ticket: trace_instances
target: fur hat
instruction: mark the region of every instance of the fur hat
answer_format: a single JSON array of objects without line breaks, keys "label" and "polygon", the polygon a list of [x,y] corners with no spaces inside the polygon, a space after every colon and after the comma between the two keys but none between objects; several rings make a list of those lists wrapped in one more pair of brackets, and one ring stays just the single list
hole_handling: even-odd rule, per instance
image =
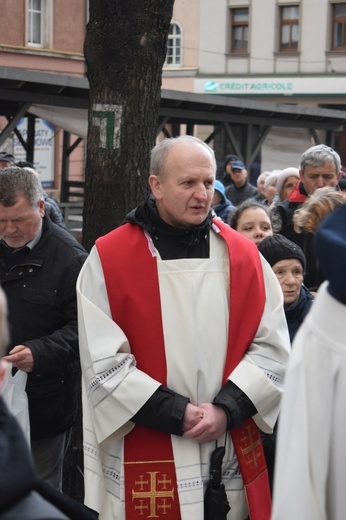
[{"label": "fur hat", "polygon": [[258,249],[271,266],[282,260],[289,259],[296,259],[300,261],[305,271],[306,259],[304,254],[302,250],[299,246],[282,235],[278,234],[274,234],[273,236],[269,236],[263,239],[258,246]]},{"label": "fur hat", "polygon": [[298,180],[300,179],[299,172],[298,168],[290,167],[284,169],[278,174],[277,178],[276,189],[277,193],[281,198],[281,192],[285,182],[287,178],[292,176],[297,178]]}]

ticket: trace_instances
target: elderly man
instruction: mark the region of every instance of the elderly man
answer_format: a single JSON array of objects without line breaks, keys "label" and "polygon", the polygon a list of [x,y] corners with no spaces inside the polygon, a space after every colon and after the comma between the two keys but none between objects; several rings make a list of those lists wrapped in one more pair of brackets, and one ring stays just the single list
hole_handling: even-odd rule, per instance
[{"label": "elderly man", "polygon": [[63,461],[68,439],[68,433],[76,417],[80,367],[78,347],[76,294],[75,285],[81,267],[87,255],[84,249],[70,234],[51,222],[45,214],[41,183],[37,173],[14,166],[0,171],[0,282],[6,294],[9,308],[10,334],[9,352],[5,359],[28,374],[27,388],[31,434],[31,448],[39,474],[56,488],[61,490]]},{"label": "elderly man", "polygon": [[313,235],[310,233],[296,233],[293,224],[293,214],[316,189],[325,186],[329,186],[337,188],[341,175],[341,163],[340,158],[336,151],[324,144],[320,144],[312,147],[305,151],[301,158],[299,171],[300,181],[296,186],[288,199],[277,205],[277,212],[281,220],[281,228],[279,233],[285,236],[290,240],[298,244],[302,249],[306,257],[306,266],[305,283],[309,290],[316,291],[324,279],[323,275],[318,268],[318,265],[312,250],[312,243]]},{"label": "elderly man", "polygon": [[229,154],[225,157],[223,167],[223,173],[220,179],[224,186],[226,187],[232,184],[231,173],[231,166],[233,162],[238,161],[239,161],[239,157],[233,154]]},{"label": "elderly man", "polygon": [[[283,312],[282,291],[268,264],[261,258],[255,245],[211,214],[216,168],[214,152],[202,141],[189,135],[161,141],[152,151],[149,182],[152,194],[126,217],[126,223],[97,241],[81,271],[77,285],[81,361],[82,365],[86,504],[100,513],[100,519],[153,517],[187,520],[204,518],[204,492],[210,469],[210,457],[216,446],[226,446],[222,473],[233,520],[245,520],[250,513],[269,520],[270,500],[259,428],[271,432],[279,412],[284,371],[289,354],[289,339]],[[247,487],[248,503],[245,498],[244,483]]]},{"label": "elderly man", "polygon": [[15,162],[14,156],[11,154],[7,152],[2,151],[1,153],[0,151],[0,170],[1,170],[7,167],[12,166]]},{"label": "elderly man", "polygon": [[231,163],[231,177],[233,184],[227,187],[225,193],[226,197],[231,201],[234,206],[236,206],[240,204],[247,199],[258,195],[258,189],[252,185],[248,181],[248,173],[244,164],[242,161],[238,160]]}]

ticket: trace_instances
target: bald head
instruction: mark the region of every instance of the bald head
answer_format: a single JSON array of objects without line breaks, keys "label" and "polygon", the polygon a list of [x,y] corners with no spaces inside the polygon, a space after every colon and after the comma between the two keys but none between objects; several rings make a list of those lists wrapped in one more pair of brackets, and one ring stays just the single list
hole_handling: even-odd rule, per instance
[{"label": "bald head", "polygon": [[151,173],[149,180],[152,193],[156,200],[156,207],[161,218],[168,224],[174,227],[191,227],[200,225],[206,220],[210,212],[214,191],[214,185],[216,169],[216,163],[213,150],[201,140],[191,136],[183,136],[167,139],[159,143],[153,150],[151,156]]},{"label": "bald head", "polygon": [[214,151],[202,140],[193,136],[187,135],[165,139],[158,143],[151,151],[150,174],[154,175],[163,176],[165,172],[166,162],[167,156],[174,150],[179,148],[183,151],[186,150],[186,151],[194,149],[199,151],[200,154],[207,155],[213,166],[215,175],[217,167]]}]

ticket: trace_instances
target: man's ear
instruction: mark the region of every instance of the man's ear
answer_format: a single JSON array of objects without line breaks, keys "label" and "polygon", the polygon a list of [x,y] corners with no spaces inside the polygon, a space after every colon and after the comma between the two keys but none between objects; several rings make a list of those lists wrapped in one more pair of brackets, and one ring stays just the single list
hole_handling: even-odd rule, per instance
[{"label": "man's ear", "polygon": [[300,180],[303,184],[304,178],[303,173],[301,169],[299,169],[299,174]]},{"label": "man's ear", "polygon": [[156,200],[160,200],[162,198],[161,187],[161,182],[160,178],[156,175],[150,175],[149,178],[149,183],[152,193],[154,196]]},{"label": "man's ear", "polygon": [[43,197],[41,200],[40,198],[38,205],[40,214],[42,218],[43,218],[43,217],[45,213],[45,205]]}]

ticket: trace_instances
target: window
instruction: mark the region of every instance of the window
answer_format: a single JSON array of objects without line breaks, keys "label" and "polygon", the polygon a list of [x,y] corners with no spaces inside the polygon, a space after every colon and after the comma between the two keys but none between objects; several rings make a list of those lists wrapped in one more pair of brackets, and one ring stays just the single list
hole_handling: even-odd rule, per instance
[{"label": "window", "polygon": [[299,34],[299,6],[287,6],[280,8],[280,51],[285,52],[298,52]]},{"label": "window", "polygon": [[231,29],[232,33],[231,50],[232,53],[248,53],[248,32],[249,16],[249,12],[248,8],[238,8],[231,10]]},{"label": "window", "polygon": [[28,36],[27,41],[29,45],[38,46],[43,46],[43,0],[28,0]]},{"label": "window", "polygon": [[167,47],[167,53],[166,58],[165,65],[172,66],[182,66],[182,33],[181,29],[177,23],[172,23],[170,27],[168,38]]},{"label": "window", "polygon": [[339,3],[332,6],[333,10],[332,19],[332,50],[346,50],[346,3]]}]

